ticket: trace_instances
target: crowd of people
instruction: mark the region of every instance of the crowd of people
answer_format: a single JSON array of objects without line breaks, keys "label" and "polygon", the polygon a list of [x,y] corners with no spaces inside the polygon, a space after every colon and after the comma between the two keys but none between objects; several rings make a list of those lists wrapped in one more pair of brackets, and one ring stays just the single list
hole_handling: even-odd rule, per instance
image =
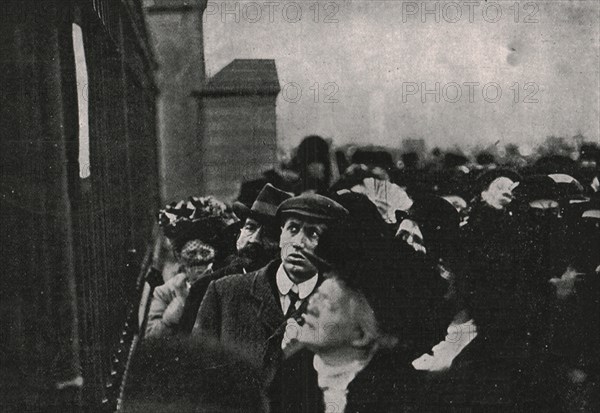
[{"label": "crowd of people", "polygon": [[168,205],[159,214],[160,225],[177,262],[176,273],[154,290],[145,332],[147,377],[163,376],[162,386],[174,391],[144,387],[166,399],[218,406],[226,411],[317,412],[526,411],[600,412],[600,238],[599,147],[587,144],[577,160],[556,155],[508,167],[488,153],[473,158],[453,153],[438,153],[425,164],[416,153],[407,153],[396,163],[387,151],[358,149],[349,158],[341,151],[332,154],[326,140],[312,135],[301,143],[288,170],[267,171],[261,179],[243,183],[238,201],[229,206],[211,196],[195,197]]}]

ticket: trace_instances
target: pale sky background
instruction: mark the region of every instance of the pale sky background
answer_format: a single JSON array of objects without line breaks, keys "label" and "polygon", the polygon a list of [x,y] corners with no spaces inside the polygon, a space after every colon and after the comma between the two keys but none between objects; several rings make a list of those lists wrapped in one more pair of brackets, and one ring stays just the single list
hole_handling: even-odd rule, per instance
[{"label": "pale sky background", "polygon": [[[404,138],[424,138],[429,148],[506,143],[539,143],[550,135],[570,137],[580,133],[593,142],[599,140],[600,1],[596,0],[571,1],[519,2],[515,15],[515,1],[499,1],[485,9],[487,3],[483,1],[473,8],[472,23],[466,3],[342,0],[318,2],[320,13],[315,16],[315,1],[279,1],[270,20],[268,6],[263,2],[228,2],[228,9],[240,8],[239,23],[232,14],[221,15],[221,2],[209,3],[204,19],[204,36],[207,75],[211,77],[235,58],[256,58],[275,59],[281,86],[294,82],[302,88],[302,96],[297,103],[288,102],[282,91],[277,100],[277,122],[279,144],[284,150],[296,146],[304,136],[315,133],[333,139],[336,145],[351,143],[399,146]],[[413,95],[403,94],[403,89],[424,83],[433,90],[437,81],[441,88],[453,82],[460,84],[462,94],[456,103],[446,102],[440,89],[440,102],[436,103],[434,95],[426,95],[424,104],[420,91]],[[496,103],[486,103],[481,88],[490,81],[500,85],[502,95]],[[427,14],[422,22],[421,8],[439,8],[440,21]],[[335,86],[324,87],[330,82],[337,84],[336,103],[323,102]],[[464,82],[479,82],[474,88],[473,103],[469,102],[469,88]],[[456,99],[456,88],[447,86],[445,98]],[[287,87],[287,98],[292,101],[296,95],[293,87]],[[294,23],[297,6],[302,10],[302,20]],[[525,103],[527,95],[533,92],[538,102]],[[311,87],[319,83],[318,103]],[[489,22],[497,18],[495,4],[503,12],[497,22]],[[486,96],[492,100],[497,92],[491,87]],[[337,23],[323,21],[330,12]],[[454,4],[460,5],[462,16],[458,16]],[[519,90],[518,104],[515,100],[516,82]],[[261,6],[262,16],[257,15],[256,3]],[[416,7],[416,14],[408,14]]]}]

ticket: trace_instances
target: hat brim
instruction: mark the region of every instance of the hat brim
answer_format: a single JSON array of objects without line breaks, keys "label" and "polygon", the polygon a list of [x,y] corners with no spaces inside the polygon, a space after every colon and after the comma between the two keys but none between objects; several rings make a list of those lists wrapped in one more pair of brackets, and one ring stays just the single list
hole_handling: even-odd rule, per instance
[{"label": "hat brim", "polygon": [[249,218],[253,219],[263,225],[277,226],[278,222],[277,217],[264,214],[260,213],[252,210],[242,203],[237,201],[233,203],[232,208],[235,214],[240,220],[240,221],[245,222]]},{"label": "hat brim", "polygon": [[238,201],[237,201],[232,204],[232,209],[235,214],[240,220],[241,221],[245,221],[248,217],[250,214],[250,208]]}]

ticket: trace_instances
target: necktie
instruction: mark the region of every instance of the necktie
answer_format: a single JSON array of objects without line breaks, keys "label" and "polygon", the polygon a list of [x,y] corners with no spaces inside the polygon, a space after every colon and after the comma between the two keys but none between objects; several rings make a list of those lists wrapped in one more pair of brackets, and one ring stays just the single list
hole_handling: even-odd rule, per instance
[{"label": "necktie", "polygon": [[298,302],[299,298],[299,297],[298,293],[293,290],[298,288],[295,284],[290,290],[287,295],[290,299],[290,303],[287,310],[285,315],[285,319],[289,318],[293,315],[296,310],[296,303]]}]

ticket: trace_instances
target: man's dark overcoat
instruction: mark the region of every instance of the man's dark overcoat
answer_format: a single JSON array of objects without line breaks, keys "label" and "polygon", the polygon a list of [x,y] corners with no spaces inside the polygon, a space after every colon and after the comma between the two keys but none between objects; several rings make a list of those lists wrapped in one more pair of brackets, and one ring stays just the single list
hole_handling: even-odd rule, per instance
[{"label": "man's dark overcoat", "polygon": [[192,332],[202,300],[211,282],[222,278],[229,275],[240,274],[244,273],[244,268],[242,260],[235,260],[225,267],[219,269],[196,281],[190,288],[189,294],[186,300],[183,312],[179,324],[179,332],[185,335],[189,334]]},{"label": "man's dark overcoat", "polygon": [[[227,276],[211,283],[202,301],[192,334],[193,336],[200,335],[207,338],[216,338],[226,347],[239,352],[252,362],[264,368],[264,376],[267,381],[274,375],[282,353],[281,344],[285,330],[285,319],[281,307],[275,279],[281,260],[275,260],[264,267],[252,273]],[[298,311],[302,311],[307,307],[303,304]],[[317,287],[322,280],[321,276]]]}]

